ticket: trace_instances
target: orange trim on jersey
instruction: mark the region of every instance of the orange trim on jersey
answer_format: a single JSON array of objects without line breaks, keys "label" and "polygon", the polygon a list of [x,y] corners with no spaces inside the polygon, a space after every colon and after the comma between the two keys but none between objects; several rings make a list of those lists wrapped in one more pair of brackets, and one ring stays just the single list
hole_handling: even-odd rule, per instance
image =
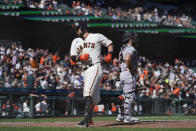
[{"label": "orange trim on jersey", "polygon": [[98,73],[99,66],[98,66],[96,74],[92,84],[90,88],[89,96],[90,96],[92,87],[93,87],[93,85]]}]

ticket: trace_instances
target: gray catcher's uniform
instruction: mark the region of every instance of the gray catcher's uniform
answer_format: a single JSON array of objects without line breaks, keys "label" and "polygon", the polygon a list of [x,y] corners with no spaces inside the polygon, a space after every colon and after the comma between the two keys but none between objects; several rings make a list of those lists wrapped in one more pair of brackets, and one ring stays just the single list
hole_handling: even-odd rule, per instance
[{"label": "gray catcher's uniform", "polygon": [[125,95],[124,104],[124,115],[127,116],[131,116],[131,105],[134,99],[135,95],[134,91],[136,87],[136,78],[135,74],[137,73],[132,74],[130,73],[128,68],[125,62],[125,57],[127,53],[131,54],[131,68],[136,71],[137,69],[137,53],[136,49],[132,46],[124,45],[121,50],[119,54],[119,58],[121,70],[120,77],[120,81],[122,85],[123,91],[124,97]]}]

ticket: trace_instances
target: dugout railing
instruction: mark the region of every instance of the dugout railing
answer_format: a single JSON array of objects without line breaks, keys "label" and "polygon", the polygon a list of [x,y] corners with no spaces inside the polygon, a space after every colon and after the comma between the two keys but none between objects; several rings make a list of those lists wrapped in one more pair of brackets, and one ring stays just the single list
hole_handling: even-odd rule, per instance
[{"label": "dugout railing", "polygon": [[[8,96],[0,96],[0,117],[9,118],[7,117],[25,118],[46,117],[55,117],[74,116],[78,116],[83,115],[84,105],[84,100],[81,96],[77,96],[73,98],[71,98],[64,96],[47,96],[47,98],[31,96],[22,96],[15,98],[14,96],[10,95]],[[183,100],[175,99],[168,99],[154,98],[156,99],[148,98],[136,98],[135,102],[132,109],[133,111],[133,115],[167,115],[169,111],[172,114],[169,114],[169,115],[184,114],[185,111],[188,106],[193,103],[193,101],[189,99],[181,99]],[[111,106],[110,106],[112,102],[116,104],[117,106],[117,103],[115,103],[115,97],[105,97],[105,95],[100,103],[100,104],[104,105],[106,111],[102,112],[94,112],[94,115],[116,115],[116,111],[114,114],[109,113],[111,109]],[[35,107],[37,103],[44,101],[45,100],[46,102],[48,111],[36,111],[36,107]],[[29,112],[25,112],[24,107],[24,103],[27,99],[28,102],[27,105],[29,109]],[[10,101],[10,105],[9,109],[5,109],[6,101],[8,100]]]},{"label": "dugout railing", "polygon": [[[189,99],[183,99],[169,98],[168,99],[162,98],[138,98],[136,99],[137,105],[137,109],[138,109],[135,114],[138,115],[173,115],[184,114],[186,109],[193,103],[193,100]],[[138,108],[141,106],[142,109]]]}]

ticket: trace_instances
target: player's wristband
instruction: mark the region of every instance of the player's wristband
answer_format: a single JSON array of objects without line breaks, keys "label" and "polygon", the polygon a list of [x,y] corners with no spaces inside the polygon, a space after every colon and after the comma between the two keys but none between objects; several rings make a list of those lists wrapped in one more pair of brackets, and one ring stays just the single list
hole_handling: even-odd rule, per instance
[{"label": "player's wristband", "polygon": [[78,60],[77,56],[73,55],[75,56],[71,56],[71,58],[73,62],[77,62]]},{"label": "player's wristband", "polygon": [[109,55],[110,53],[112,58],[113,56],[113,52],[108,52]]},{"label": "player's wristband", "polygon": [[113,55],[113,52],[109,52],[107,53]]}]

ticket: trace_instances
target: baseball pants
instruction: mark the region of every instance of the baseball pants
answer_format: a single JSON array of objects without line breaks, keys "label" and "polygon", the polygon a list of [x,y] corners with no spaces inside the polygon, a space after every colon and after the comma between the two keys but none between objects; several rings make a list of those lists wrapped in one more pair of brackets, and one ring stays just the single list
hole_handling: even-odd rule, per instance
[{"label": "baseball pants", "polygon": [[98,104],[100,100],[100,91],[99,84],[102,78],[102,68],[100,63],[97,63],[90,67],[86,70],[84,72],[84,84],[83,95],[84,97],[88,96],[92,96],[93,104],[94,106]]},{"label": "baseball pants", "polygon": [[120,80],[122,84],[123,90],[124,96],[125,94],[124,105],[124,115],[127,116],[131,116],[131,106],[133,102],[135,95],[134,91],[136,86],[136,80],[135,76],[131,76],[133,75],[128,71],[124,71],[120,73]]}]

